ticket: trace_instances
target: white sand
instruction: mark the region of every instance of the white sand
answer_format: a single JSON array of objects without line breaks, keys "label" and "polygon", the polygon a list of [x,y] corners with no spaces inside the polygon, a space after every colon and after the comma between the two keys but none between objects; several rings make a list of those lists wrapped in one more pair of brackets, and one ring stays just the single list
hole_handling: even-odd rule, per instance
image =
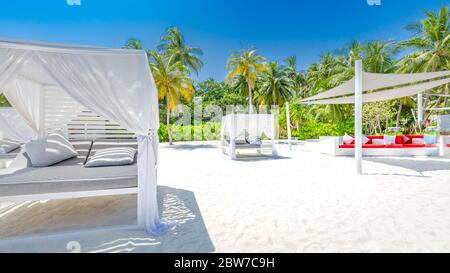
[{"label": "white sand", "polygon": [[[364,177],[355,176],[353,158],[338,158],[322,155],[317,152],[317,142],[294,146],[294,151],[290,152],[285,145],[279,145],[279,153],[281,158],[231,161],[212,143],[193,143],[161,148],[160,186],[159,192],[163,216],[177,222],[177,228],[162,237],[153,237],[133,228],[115,228],[84,232],[70,232],[66,230],[82,227],[89,228],[113,225],[126,225],[135,223],[135,196],[110,197],[9,205],[0,205],[0,251],[29,252],[68,252],[67,245],[70,241],[77,241],[81,246],[81,251],[92,252],[252,252],[393,251],[450,251],[450,159],[434,158],[369,158],[364,161]],[[44,234],[59,230],[66,231],[48,236]]]}]

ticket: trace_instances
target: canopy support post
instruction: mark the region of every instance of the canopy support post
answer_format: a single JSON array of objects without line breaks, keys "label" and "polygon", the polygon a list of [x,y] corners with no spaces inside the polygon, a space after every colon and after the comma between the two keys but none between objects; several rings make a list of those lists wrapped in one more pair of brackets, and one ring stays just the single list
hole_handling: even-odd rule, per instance
[{"label": "canopy support post", "polygon": [[291,128],[290,113],[289,102],[286,102],[286,116],[287,130],[288,138],[289,150],[292,150],[292,143],[291,132]]},{"label": "canopy support post", "polygon": [[362,60],[357,60],[355,63],[355,123],[355,154],[356,172],[358,175],[362,175],[362,107],[363,85],[363,73]]},{"label": "canopy support post", "polygon": [[423,120],[423,93],[419,91],[417,99],[418,103],[418,116],[417,114],[418,120],[418,126]]}]

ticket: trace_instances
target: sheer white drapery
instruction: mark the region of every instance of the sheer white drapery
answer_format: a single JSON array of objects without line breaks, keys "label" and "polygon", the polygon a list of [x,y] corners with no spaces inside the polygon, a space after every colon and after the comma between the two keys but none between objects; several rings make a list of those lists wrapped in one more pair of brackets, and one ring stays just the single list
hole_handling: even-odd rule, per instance
[{"label": "sheer white drapery", "polygon": [[23,119],[28,126],[36,133],[39,135],[45,135],[45,128],[43,122],[43,96],[42,84],[37,82],[20,77],[18,77],[5,88],[4,94],[10,103]]},{"label": "sheer white drapery", "polygon": [[240,137],[244,138],[248,137],[249,139],[260,138],[264,135],[271,139],[272,151],[273,156],[277,155],[275,143],[275,119],[273,114],[231,114],[222,118],[222,125],[221,132],[222,142],[225,138],[229,138],[229,156],[234,159],[235,157],[236,139]]},{"label": "sheer white drapery", "polygon": [[5,138],[18,141],[24,143],[36,137],[36,133],[32,130],[29,127],[24,121],[22,117],[16,112],[14,108],[10,107],[0,107],[0,139]]},{"label": "sheer white drapery", "polygon": [[[161,221],[158,214],[157,197],[157,176],[156,169],[158,153],[158,144],[157,131],[159,127],[159,120],[157,90],[149,68],[147,57],[144,51],[108,49],[47,44],[12,42],[0,42],[0,60],[9,60],[9,65],[0,65],[0,90],[5,90],[6,97],[18,100],[12,103],[14,107],[27,100],[20,96],[23,92],[30,92],[36,88],[25,88],[24,83],[30,84],[23,78],[32,79],[43,86],[56,86],[69,95],[81,105],[103,117],[117,123],[124,128],[138,136],[138,224],[149,232],[155,234],[163,234],[170,226]],[[39,107],[38,98],[33,98],[34,103],[25,103],[28,107],[34,110]],[[29,115],[19,112],[25,120]],[[30,63],[29,69],[21,64]],[[3,76],[6,70],[8,77]],[[19,105],[19,109],[26,108]],[[42,131],[40,127],[36,131]]]}]

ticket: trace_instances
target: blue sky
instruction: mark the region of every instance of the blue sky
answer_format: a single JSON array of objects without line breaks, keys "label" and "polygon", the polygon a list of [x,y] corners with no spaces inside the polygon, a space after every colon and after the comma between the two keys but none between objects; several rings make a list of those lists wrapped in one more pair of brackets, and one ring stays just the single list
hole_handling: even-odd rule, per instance
[{"label": "blue sky", "polygon": [[155,48],[161,35],[168,26],[179,26],[185,35],[188,44],[202,48],[204,52],[203,60],[205,65],[198,77],[201,80],[211,77],[222,81],[226,75],[226,60],[233,51],[245,47],[255,46],[261,54],[270,60],[282,61],[287,55],[297,55],[300,70],[319,59],[319,54],[346,46],[353,38],[362,41],[395,39],[400,40],[406,38],[410,34],[403,28],[410,22],[420,20],[425,10],[432,10],[436,11],[449,1],[433,0],[381,0],[381,6],[369,6],[366,0],[250,0],[242,1],[230,0],[81,0],[81,6],[69,6],[65,0],[0,0],[0,38],[6,38],[115,47],[121,47],[130,36],[142,40],[146,48]]}]

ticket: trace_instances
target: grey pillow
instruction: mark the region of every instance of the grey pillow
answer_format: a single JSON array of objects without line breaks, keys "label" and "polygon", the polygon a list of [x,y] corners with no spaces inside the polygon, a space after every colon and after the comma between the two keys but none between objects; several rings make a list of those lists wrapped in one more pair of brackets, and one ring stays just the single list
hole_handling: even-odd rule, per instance
[{"label": "grey pillow", "polygon": [[78,152],[74,148],[61,132],[54,132],[56,133],[51,133],[44,137],[39,139],[28,142],[25,146],[26,152],[30,160],[33,167],[47,167],[68,159],[78,156]]},{"label": "grey pillow", "polygon": [[20,147],[20,143],[7,139],[2,139],[4,140],[0,140],[0,154],[7,154],[12,151]]},{"label": "grey pillow", "polygon": [[134,163],[136,153],[136,149],[128,147],[115,147],[113,148],[109,148],[97,150],[93,156],[89,158],[89,159],[85,165],[85,167],[93,167],[114,166],[129,165]]}]

